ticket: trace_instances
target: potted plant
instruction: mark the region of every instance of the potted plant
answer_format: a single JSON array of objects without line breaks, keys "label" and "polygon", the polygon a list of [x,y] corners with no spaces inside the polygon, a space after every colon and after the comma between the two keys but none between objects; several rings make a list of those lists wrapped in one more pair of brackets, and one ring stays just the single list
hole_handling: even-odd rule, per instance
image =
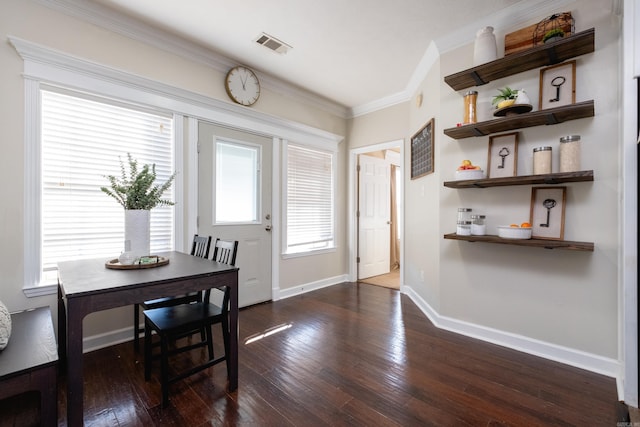
[{"label": "potted plant", "polygon": [[492,104],[495,105],[498,109],[506,107],[514,104],[518,94],[518,90],[514,90],[507,86],[507,87],[498,90],[500,94],[495,96],[492,101]]},{"label": "potted plant", "polygon": [[552,42],[560,39],[564,37],[565,33],[562,29],[558,28],[555,28],[545,33],[542,39],[542,43]]},{"label": "potted plant", "polygon": [[137,257],[149,255],[149,214],[151,209],[158,206],[174,206],[174,201],[162,198],[163,193],[170,188],[175,177],[175,172],[164,184],[155,184],[156,178],[155,164],[149,165],[145,164],[140,170],[137,160],[133,159],[130,153],[127,153],[128,161],[128,172],[124,163],[120,158],[121,173],[119,177],[112,175],[105,175],[111,186],[101,186],[101,191],[115,199],[125,210],[125,252],[131,252],[133,257]]}]

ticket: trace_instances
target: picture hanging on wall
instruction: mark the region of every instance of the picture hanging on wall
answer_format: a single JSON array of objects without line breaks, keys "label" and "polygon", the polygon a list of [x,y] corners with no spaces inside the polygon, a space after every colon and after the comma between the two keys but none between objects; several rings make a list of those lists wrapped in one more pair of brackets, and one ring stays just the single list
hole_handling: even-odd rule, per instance
[{"label": "picture hanging on wall", "polygon": [[434,172],[434,117],[428,123],[415,134],[411,137],[411,179],[415,179]]},{"label": "picture hanging on wall", "polygon": [[487,169],[489,178],[508,177],[512,177],[517,175],[518,132],[492,136],[490,136],[489,143]]},{"label": "picture hanging on wall", "polygon": [[544,68],[540,70],[539,108],[540,110],[574,104],[576,99],[575,79],[576,69],[576,60]]},{"label": "picture hanging on wall", "polygon": [[539,239],[564,240],[565,201],[566,199],[566,187],[534,187],[532,190],[530,213],[530,222],[532,226],[532,237]]}]

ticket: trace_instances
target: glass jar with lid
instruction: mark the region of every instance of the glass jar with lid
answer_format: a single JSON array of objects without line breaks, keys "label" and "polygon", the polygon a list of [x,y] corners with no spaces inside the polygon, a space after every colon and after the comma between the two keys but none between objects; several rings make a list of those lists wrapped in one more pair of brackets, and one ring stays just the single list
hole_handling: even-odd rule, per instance
[{"label": "glass jar with lid", "polygon": [[544,147],[538,147],[533,149],[533,174],[548,174],[552,173],[552,147],[546,146]]},{"label": "glass jar with lid", "polygon": [[486,234],[486,225],[485,220],[487,216],[483,215],[473,214],[475,215],[471,215],[471,226],[470,231],[472,235],[476,235],[481,236]]},{"label": "glass jar with lid", "polygon": [[457,221],[457,225],[456,232],[457,235],[470,236],[471,234],[471,229],[472,221],[463,220],[461,221]]},{"label": "glass jar with lid", "polygon": [[580,162],[581,144],[581,139],[579,135],[569,135],[560,138],[559,154],[560,160],[559,172],[573,172],[581,170]]}]

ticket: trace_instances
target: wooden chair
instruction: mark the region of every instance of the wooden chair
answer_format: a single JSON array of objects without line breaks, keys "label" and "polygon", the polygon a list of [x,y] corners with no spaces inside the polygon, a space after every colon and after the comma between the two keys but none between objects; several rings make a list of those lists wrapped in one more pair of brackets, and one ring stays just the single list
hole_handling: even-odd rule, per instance
[{"label": "wooden chair", "polygon": [[[144,350],[145,354],[145,380],[150,380],[152,359],[158,356],[152,354],[152,331],[156,332],[160,340],[162,404],[164,408],[168,403],[168,389],[171,384],[226,360],[229,353],[229,335],[228,312],[230,293],[229,287],[225,287],[222,291],[223,295],[222,304],[219,306],[210,302],[212,289],[205,290],[202,302],[144,310],[145,322]],[[168,363],[169,356],[206,346],[208,351],[208,361],[170,377]],[[213,261],[235,265],[238,242],[216,239],[214,246]],[[212,325],[220,323],[222,327],[225,355],[218,357],[214,357]],[[206,336],[197,343],[189,344],[179,347],[176,341],[180,338],[197,333],[204,328]],[[227,372],[229,375],[229,366],[227,362]],[[176,344],[171,349],[169,344]]]},{"label": "wooden chair", "polygon": [[[168,297],[145,301],[144,303],[134,305],[134,349],[136,353],[139,351],[139,335],[144,332],[144,327],[139,327],[139,306],[144,310],[189,303],[200,301],[203,293],[199,292],[176,297]],[[192,244],[191,255],[203,258],[208,258],[212,239],[212,236],[200,236],[195,233]]]}]

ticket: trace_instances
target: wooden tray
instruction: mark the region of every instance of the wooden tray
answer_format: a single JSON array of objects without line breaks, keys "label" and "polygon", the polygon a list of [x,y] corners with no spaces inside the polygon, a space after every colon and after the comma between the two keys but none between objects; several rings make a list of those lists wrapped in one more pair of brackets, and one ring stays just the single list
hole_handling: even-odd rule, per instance
[{"label": "wooden tray", "polygon": [[128,270],[143,269],[159,267],[165,265],[169,264],[169,258],[160,256],[150,256],[150,258],[156,258],[157,262],[146,263],[142,264],[136,263],[130,265],[126,265],[120,264],[119,259],[114,259],[110,260],[105,263],[105,267],[111,269]]}]

